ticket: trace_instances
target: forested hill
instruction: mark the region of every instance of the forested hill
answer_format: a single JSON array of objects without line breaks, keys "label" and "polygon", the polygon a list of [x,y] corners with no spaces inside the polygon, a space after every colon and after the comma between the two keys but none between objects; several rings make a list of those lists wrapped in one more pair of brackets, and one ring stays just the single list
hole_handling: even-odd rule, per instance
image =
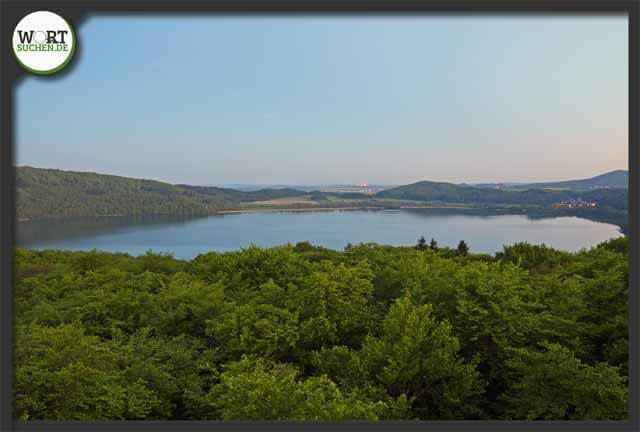
[{"label": "forested hill", "polygon": [[319,192],[306,192],[294,189],[265,189],[254,191],[243,191],[226,188],[180,184],[174,185],[157,181],[91,173],[25,167],[16,168],[17,203],[16,210],[18,220],[46,218],[59,218],[110,215],[132,216],[165,214],[172,215],[208,215],[217,211],[241,208],[241,204],[291,197],[303,197],[310,200],[309,206],[327,206],[332,199],[342,202],[350,199],[350,205],[370,205],[374,200],[377,205],[398,205],[385,199],[477,205],[497,205],[550,207],[554,203],[581,199],[590,202],[595,202],[599,209],[627,210],[628,204],[628,190],[621,188],[612,189],[560,190],[536,188],[525,190],[505,190],[493,188],[483,188],[439,182],[423,181],[382,191],[372,195],[359,193]]},{"label": "forested hill", "polygon": [[481,188],[521,190],[547,188],[562,189],[568,189],[578,191],[584,191],[590,189],[628,189],[629,178],[628,177],[628,171],[624,170],[615,170],[589,178],[576,180],[530,183],[476,183],[471,186]]},{"label": "forested hill", "polygon": [[511,204],[544,204],[573,197],[570,193],[553,191],[535,190],[523,192],[507,191],[496,189],[489,189],[458,185],[450,183],[425,181],[415,183],[382,191],[376,195],[380,198],[386,198],[427,201],[439,201],[455,203],[488,203]]},{"label": "forested hill", "polygon": [[66,217],[112,215],[138,215],[161,214],[184,215],[204,215],[220,210],[237,207],[238,203],[248,201],[258,201],[295,195],[304,195],[304,192],[288,189],[277,190],[271,189],[247,192],[221,188],[174,185],[157,181],[83,172],[78,172],[24,167],[16,167],[16,190],[17,194],[16,211],[18,219],[32,219],[50,217]]},{"label": "forested hill", "polygon": [[194,186],[181,184],[176,186],[178,187],[210,197],[214,197],[222,201],[229,202],[249,202],[260,201],[304,195],[308,193],[302,191],[290,188],[274,189],[271,188],[254,191],[242,191],[233,189],[207,186]]},{"label": "forested hill", "polygon": [[627,170],[615,170],[610,172],[587,179],[553,182],[537,183],[522,185],[518,185],[514,187],[519,189],[542,188],[554,187],[559,188],[584,189],[595,187],[607,187],[628,188],[629,179]]},{"label": "forested hill", "polygon": [[581,199],[596,203],[600,207],[608,207],[618,209],[628,209],[628,193],[626,189],[603,190],[595,189],[583,191],[567,190],[551,190],[539,188],[533,188],[525,190],[507,190],[472,187],[440,182],[423,181],[382,191],[376,194],[376,198],[385,198],[424,201],[436,201],[453,203],[495,204],[516,205],[532,205],[547,206],[558,202]]}]

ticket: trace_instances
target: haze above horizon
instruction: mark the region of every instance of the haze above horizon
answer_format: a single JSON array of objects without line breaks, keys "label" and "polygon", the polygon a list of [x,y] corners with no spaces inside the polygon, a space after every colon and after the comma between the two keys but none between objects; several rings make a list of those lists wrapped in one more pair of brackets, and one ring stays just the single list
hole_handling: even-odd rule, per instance
[{"label": "haze above horizon", "polygon": [[252,16],[94,16],[76,30],[82,48],[69,73],[56,77],[28,77],[16,88],[16,164],[110,174],[197,185],[212,184],[407,184],[425,180],[461,183],[562,181],[588,178],[618,169],[628,169],[628,45],[626,16],[457,17],[453,16],[341,16],[269,17]]}]

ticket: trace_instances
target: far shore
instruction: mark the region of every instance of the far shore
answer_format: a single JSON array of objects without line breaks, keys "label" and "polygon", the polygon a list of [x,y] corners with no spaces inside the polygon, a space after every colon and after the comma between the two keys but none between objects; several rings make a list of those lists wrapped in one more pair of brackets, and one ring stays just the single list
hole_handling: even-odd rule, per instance
[{"label": "far shore", "polygon": [[228,210],[217,211],[216,214],[225,214],[248,213],[275,212],[291,212],[320,211],[343,210],[353,210],[372,209],[381,210],[386,208],[384,207],[313,207],[309,208],[274,208],[254,209],[250,209]]},{"label": "far shore", "polygon": [[388,210],[411,209],[473,209],[473,207],[441,206],[405,206],[383,207],[361,206],[351,206],[347,207],[320,207],[298,208],[272,208],[227,210],[217,211],[216,214],[227,214],[250,213],[273,212],[304,212],[321,211],[344,210]]},{"label": "far shore", "polygon": [[[212,212],[208,215],[232,214],[251,213],[276,212],[306,212],[323,211],[346,210],[389,210],[412,209],[458,209],[462,210],[473,209],[476,207],[448,206],[416,206],[405,205],[401,206],[350,206],[328,207],[284,208],[254,208],[227,210],[220,210]],[[98,215],[89,215],[80,217],[99,218],[114,218],[134,216],[135,215],[111,214],[102,214]],[[34,221],[32,218],[23,217],[15,219],[17,223]],[[150,214],[145,216],[155,216],[170,215],[166,213],[159,213],[155,214]],[[42,219],[36,218],[35,221]],[[207,215],[203,214],[201,217]],[[55,218],[57,221],[59,218]]]}]

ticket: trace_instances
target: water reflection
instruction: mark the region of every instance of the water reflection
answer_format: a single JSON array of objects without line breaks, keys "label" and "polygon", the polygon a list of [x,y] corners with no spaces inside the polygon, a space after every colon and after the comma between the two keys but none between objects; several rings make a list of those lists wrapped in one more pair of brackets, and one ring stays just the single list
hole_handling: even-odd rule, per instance
[{"label": "water reflection", "polygon": [[175,257],[188,259],[211,250],[222,251],[236,250],[254,244],[265,247],[305,241],[335,249],[341,249],[349,243],[373,242],[392,245],[414,245],[418,237],[435,238],[441,246],[455,247],[460,240],[465,240],[470,246],[472,252],[493,253],[502,249],[503,245],[523,241],[537,244],[543,243],[556,248],[571,251],[587,248],[620,234],[619,228],[612,224],[597,222],[572,216],[546,218],[493,212],[482,209],[441,209],[365,210],[344,210],[313,212],[282,212],[233,214],[194,218],[169,216],[137,217],[107,217],[70,219],[64,221],[28,222],[18,224],[17,243],[21,247],[81,250],[97,249],[138,255],[150,250],[174,253]]}]

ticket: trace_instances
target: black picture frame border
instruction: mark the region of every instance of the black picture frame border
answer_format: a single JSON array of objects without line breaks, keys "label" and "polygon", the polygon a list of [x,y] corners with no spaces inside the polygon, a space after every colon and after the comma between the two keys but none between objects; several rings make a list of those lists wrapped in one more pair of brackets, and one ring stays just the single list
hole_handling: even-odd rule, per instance
[{"label": "black picture frame border", "polygon": [[[220,431],[224,430],[251,431],[414,431],[464,431],[469,430],[494,431],[640,431],[638,356],[638,313],[640,309],[638,288],[640,216],[638,210],[640,190],[638,122],[640,113],[638,103],[640,1],[572,0],[512,0],[494,1],[472,0],[294,0],[185,0],[69,0],[65,1],[43,0],[0,0],[0,54],[2,59],[0,94],[1,137],[0,142],[0,345],[0,431]],[[11,34],[18,20],[28,13],[37,10],[49,10],[60,14],[76,28],[87,15],[99,13],[188,13],[201,12],[245,14],[372,14],[408,13],[433,14],[564,14],[628,14],[629,80],[629,237],[630,241],[629,260],[630,289],[629,294],[629,420],[620,422],[558,421],[492,421],[332,422],[225,422],[179,421],[69,422],[15,421],[12,417],[13,352],[13,254],[15,227],[14,112],[13,92],[17,82],[28,73],[19,66],[10,49]],[[37,77],[39,79],[56,79],[59,75]]]}]

